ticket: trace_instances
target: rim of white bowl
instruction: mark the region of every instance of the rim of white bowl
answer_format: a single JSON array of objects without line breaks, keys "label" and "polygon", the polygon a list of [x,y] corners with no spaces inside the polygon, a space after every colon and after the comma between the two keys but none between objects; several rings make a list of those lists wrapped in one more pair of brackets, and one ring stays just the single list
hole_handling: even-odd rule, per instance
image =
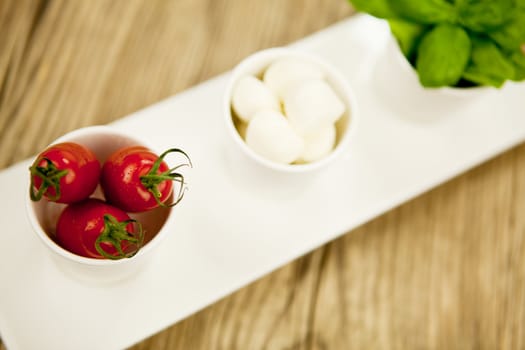
[{"label": "rim of white bowl", "polygon": [[[242,151],[246,155],[265,167],[281,172],[292,173],[303,173],[321,168],[339,157],[353,137],[356,131],[360,116],[359,108],[355,94],[347,79],[332,65],[318,56],[306,52],[291,48],[281,47],[273,47],[256,52],[246,57],[233,69],[226,88],[223,103],[223,109],[226,122],[227,128],[234,141]],[[327,76],[338,84],[337,88],[339,97],[343,99],[348,110],[349,118],[348,124],[345,130],[334,149],[326,156],[318,160],[312,162],[301,164],[283,164],[271,161],[260,155],[250,148],[243,139],[237,130],[234,124],[234,117],[231,112],[231,102],[233,89],[238,80],[243,76],[253,74],[253,67],[258,66],[262,69],[269,66],[270,63],[281,58],[296,58],[311,62],[320,67]]]},{"label": "rim of white bowl", "polygon": [[[29,195],[26,195],[26,212],[29,218],[33,230],[43,243],[56,254],[70,261],[84,265],[97,266],[111,266],[129,263],[134,260],[143,256],[156,247],[168,233],[168,230],[160,229],[151,240],[144,245],[133,257],[115,260],[107,259],[100,259],[84,257],[73,253],[62,247],[51,238],[43,229],[37,217],[33,205],[35,204],[30,200]],[[117,135],[125,138],[151,149],[148,144],[143,141],[118,130],[114,127],[102,125],[94,125],[81,128],[74,130],[63,135],[51,142],[46,148],[57,143],[69,141],[73,141],[77,138],[96,134],[101,135],[113,136]],[[172,210],[170,210],[163,226],[167,224],[172,214]],[[30,185],[28,179],[27,186]],[[36,159],[36,155],[32,161]]]}]

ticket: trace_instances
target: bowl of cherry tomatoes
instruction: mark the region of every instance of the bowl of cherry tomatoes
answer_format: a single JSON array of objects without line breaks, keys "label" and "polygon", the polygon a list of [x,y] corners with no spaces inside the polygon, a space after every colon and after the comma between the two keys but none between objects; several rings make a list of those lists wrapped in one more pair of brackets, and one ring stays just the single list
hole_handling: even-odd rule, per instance
[{"label": "bowl of cherry tomatoes", "polygon": [[92,126],[73,131],[57,139],[36,156],[29,170],[29,191],[26,202],[29,219],[37,235],[52,254],[58,265],[79,278],[100,281],[113,281],[127,278],[138,272],[152,256],[152,252],[169,232],[168,223],[173,217],[173,209],[183,199],[186,188],[184,168],[192,166],[190,158],[182,149],[173,148],[160,152],[155,152],[142,141],[107,126]]}]

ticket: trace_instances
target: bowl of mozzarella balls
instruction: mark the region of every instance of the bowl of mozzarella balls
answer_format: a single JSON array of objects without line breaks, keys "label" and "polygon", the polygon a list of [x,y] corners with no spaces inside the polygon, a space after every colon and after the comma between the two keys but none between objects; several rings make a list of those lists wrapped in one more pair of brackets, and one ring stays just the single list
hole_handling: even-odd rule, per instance
[{"label": "bowl of mozzarella balls", "polygon": [[302,172],[322,168],[346,150],[355,132],[358,116],[356,99],[346,79],[331,65],[314,55],[288,48],[271,48],[252,54],[237,65],[233,71],[226,90],[224,105],[227,128],[234,142],[246,155],[265,167],[286,172]]}]

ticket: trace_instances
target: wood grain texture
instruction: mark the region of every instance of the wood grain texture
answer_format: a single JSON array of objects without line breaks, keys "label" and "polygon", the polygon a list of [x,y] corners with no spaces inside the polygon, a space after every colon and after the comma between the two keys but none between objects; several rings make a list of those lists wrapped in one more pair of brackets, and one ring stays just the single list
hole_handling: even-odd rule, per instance
[{"label": "wood grain texture", "polygon": [[[525,345],[525,147],[524,144],[386,214],[272,273],[185,320],[133,346],[130,350],[161,349],[524,349]],[[231,68],[246,55],[263,48],[286,44],[351,15],[352,10],[345,0],[116,0],[34,1],[2,0],[0,6],[0,169],[36,153],[53,139],[66,132],[87,125],[107,123],[196,84]]]}]

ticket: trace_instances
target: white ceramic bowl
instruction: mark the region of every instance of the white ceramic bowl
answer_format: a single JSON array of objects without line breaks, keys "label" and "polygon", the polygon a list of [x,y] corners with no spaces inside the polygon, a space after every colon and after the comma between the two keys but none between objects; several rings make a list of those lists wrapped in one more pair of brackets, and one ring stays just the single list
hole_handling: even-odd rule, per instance
[{"label": "white ceramic bowl", "polygon": [[[235,147],[249,159],[265,168],[274,170],[283,173],[304,173],[323,168],[328,164],[332,162],[348,149],[348,145],[352,139],[357,127],[359,113],[358,106],[355,96],[345,77],[331,65],[320,58],[311,54],[288,48],[271,48],[254,53],[247,57],[234,68],[225,91],[223,106],[223,112],[229,137],[233,142]],[[325,79],[344,103],[346,107],[345,113],[336,123],[336,144],[333,150],[326,156],[316,161],[302,164],[280,164],[264,158],[249,147],[240,135],[236,125],[236,117],[232,111],[232,92],[238,80],[243,77],[250,75],[260,77],[272,62],[285,58],[291,58],[300,59],[315,64],[326,75]]]},{"label": "white ceramic bowl", "polygon": [[[116,282],[130,277],[140,272],[151,259],[155,250],[170,231],[165,229],[172,218],[172,208],[158,208],[144,213],[130,214],[131,217],[140,221],[146,233],[145,244],[134,257],[117,260],[96,259],[79,256],[66,250],[57,244],[53,239],[57,220],[65,205],[51,202],[44,199],[33,203],[27,194],[26,199],[26,206],[28,217],[36,235],[50,253],[59,268],[73,277],[81,280],[98,283]],[[91,149],[95,154],[102,164],[109,155],[120,148],[133,145],[143,145],[149,148],[145,143],[107,126],[93,126],[75,130],[55,140],[52,144],[71,141],[81,144]],[[99,186],[93,196],[102,199],[102,193]],[[30,178],[28,173],[28,187]]]}]

